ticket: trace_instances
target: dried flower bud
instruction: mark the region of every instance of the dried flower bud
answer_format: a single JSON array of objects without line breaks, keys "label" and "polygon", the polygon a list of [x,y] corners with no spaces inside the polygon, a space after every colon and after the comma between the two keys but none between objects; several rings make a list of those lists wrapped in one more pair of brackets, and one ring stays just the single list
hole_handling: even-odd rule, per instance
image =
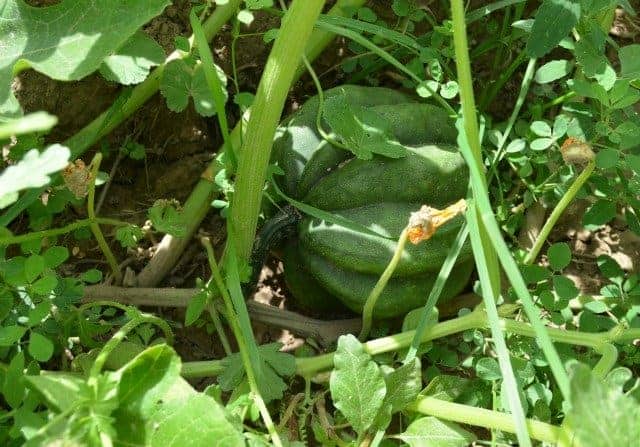
[{"label": "dried flower bud", "polygon": [[585,164],[594,159],[595,155],[590,145],[583,141],[569,136],[564,142],[560,149],[563,159],[568,164],[581,165]]},{"label": "dried flower bud", "polygon": [[78,199],[86,197],[91,180],[91,171],[80,158],[73,163],[70,163],[62,172],[65,185],[74,195]]},{"label": "dried flower bud", "polygon": [[423,205],[420,210],[411,214],[408,227],[408,238],[411,243],[416,244],[431,238],[438,228],[459,214],[463,213],[466,209],[466,200],[460,199],[459,201],[442,210]]}]

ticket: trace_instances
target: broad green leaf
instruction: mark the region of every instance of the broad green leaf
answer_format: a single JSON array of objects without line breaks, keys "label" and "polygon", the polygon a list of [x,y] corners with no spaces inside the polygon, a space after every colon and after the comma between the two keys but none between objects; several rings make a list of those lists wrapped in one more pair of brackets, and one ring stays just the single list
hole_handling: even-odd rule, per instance
[{"label": "broad green leaf", "polygon": [[405,432],[396,437],[405,442],[411,447],[465,447],[471,444],[477,439],[475,435],[461,428],[458,424],[438,419],[434,417],[428,416],[413,421],[407,428]]},{"label": "broad green leaf", "polygon": [[370,428],[375,419],[378,412],[382,406],[387,391],[383,376],[377,365],[364,350],[363,346],[352,334],[341,336],[338,341],[338,345],[334,358],[334,369],[331,374],[330,381],[330,391],[335,406],[345,416],[356,432],[361,434]]},{"label": "broad green leaf", "polygon": [[149,348],[138,355],[119,370],[120,379],[117,392],[120,411],[143,418],[150,415],[153,410],[179,376],[181,363],[174,350],[169,345],[161,344]]},{"label": "broad green leaf", "polygon": [[613,219],[616,215],[616,204],[613,202],[608,200],[600,199],[593,204],[585,213],[583,217],[583,223],[586,229],[590,231],[596,229],[600,226],[605,224]]},{"label": "broad green leaf", "polygon": [[84,381],[80,376],[63,373],[49,374],[37,376],[24,376],[28,387],[36,391],[42,395],[50,406],[54,407],[58,411],[65,411],[70,409],[78,403],[78,396],[82,385]]},{"label": "broad green leaf", "polygon": [[42,132],[47,131],[53,127],[58,121],[57,117],[51,115],[45,112],[35,112],[16,119],[6,120],[6,122],[2,123],[4,117],[0,117],[0,139],[5,139],[14,136],[42,131]]},{"label": "broad green leaf", "polygon": [[6,317],[11,311],[13,307],[14,302],[14,298],[12,292],[6,289],[2,289],[0,292],[0,321],[3,321]]},{"label": "broad green leaf", "polygon": [[580,4],[570,0],[544,0],[537,13],[526,46],[527,53],[529,57],[539,58],[545,55],[553,49],[572,29],[578,22],[581,12]]},{"label": "broad green leaf", "polygon": [[21,326],[12,325],[10,326],[0,327],[0,346],[5,347],[12,346],[18,342],[26,332],[26,328]]},{"label": "broad green leaf", "polygon": [[349,103],[345,95],[336,95],[329,98],[325,101],[322,117],[327,121],[331,129],[348,149],[354,153],[358,158],[371,159],[374,153],[393,158],[398,158],[406,156],[406,148],[399,143],[389,129],[389,125],[383,117],[373,111],[358,105]]},{"label": "broad green leaf", "polygon": [[530,128],[533,133],[540,137],[552,137],[552,129],[549,124],[543,121],[535,121],[531,124]]},{"label": "broad green leaf", "polygon": [[54,344],[50,339],[43,335],[35,331],[31,331],[29,342],[28,351],[31,356],[35,359],[40,362],[45,362],[49,360],[53,354],[54,348]]},{"label": "broad green leaf", "polygon": [[164,52],[161,46],[154,40],[141,31],[138,31],[122,46],[116,50],[113,54],[105,58],[100,68],[100,73],[108,80],[125,85],[137,84],[145,80],[149,73],[151,67],[159,65],[164,62],[165,56]]},{"label": "broad green leaf", "polygon": [[15,409],[19,407],[22,402],[25,393],[24,372],[25,365],[24,352],[18,352],[12,358],[7,369],[2,386],[2,393],[4,398],[11,407]]},{"label": "broad green leaf", "polygon": [[610,148],[602,148],[596,155],[596,164],[598,168],[603,169],[609,169],[614,167],[617,165],[619,158],[619,153],[617,150]]},{"label": "broad green leaf", "polygon": [[80,277],[81,281],[92,284],[100,282],[102,279],[103,275],[101,271],[97,269],[91,269],[82,273]]},{"label": "broad green leaf", "polygon": [[399,367],[384,377],[386,385],[387,392],[383,403],[391,405],[392,414],[402,410],[409,404],[415,400],[422,388],[421,364],[418,358],[414,358],[412,361]]},{"label": "broad green leaf", "polygon": [[[194,69],[191,84],[191,92],[196,110],[200,115],[208,117],[212,116],[216,113],[214,96],[213,95],[208,84],[202,64],[198,64]],[[220,83],[223,87],[221,92],[225,102],[228,100],[228,93],[225,87],[227,84],[227,78],[223,70],[215,64],[214,66],[215,70],[214,71],[217,76]]]},{"label": "broad green leaf", "polygon": [[39,325],[49,314],[51,310],[52,306],[52,301],[46,299],[28,311],[28,326],[32,328]]},{"label": "broad green leaf", "polygon": [[39,279],[32,284],[31,289],[34,293],[41,295],[48,295],[54,290],[58,283],[57,276],[53,273],[47,273]]},{"label": "broad green leaf", "polygon": [[569,439],[573,439],[576,445],[583,445],[591,447],[632,446],[636,445],[640,436],[640,404],[632,398],[621,393],[617,387],[607,385],[594,375],[586,365],[580,364],[573,364],[571,370],[571,408],[565,420],[565,425]]},{"label": "broad green leaf", "polygon": [[160,91],[165,98],[169,109],[175,112],[182,112],[187,106],[189,100],[192,76],[189,66],[181,59],[171,60],[165,67],[162,74],[162,78],[160,82]]},{"label": "broad green leaf", "polygon": [[19,0],[6,0],[0,10],[0,36],[8,36],[3,43],[3,49],[0,53],[0,115],[19,115],[19,106],[11,91],[10,84],[15,73],[29,67],[53,79],[67,81],[80,79],[97,70],[105,58],[122,46],[145,23],[160,13],[169,4],[170,0],[88,0],[80,2],[73,0],[64,0],[57,4],[46,8],[34,8]]},{"label": "broad green leaf", "polygon": [[185,326],[189,326],[196,322],[204,310],[207,300],[207,293],[204,291],[200,291],[191,298],[187,307],[185,314]]},{"label": "broad green leaf", "polygon": [[621,65],[621,77],[629,79],[636,79],[640,78],[640,44],[634,44],[626,46],[619,49],[618,54]]},{"label": "broad green leaf", "polygon": [[62,169],[67,165],[70,154],[69,148],[54,143],[41,153],[37,149],[33,149],[26,153],[22,160],[16,164],[8,167],[0,175],[0,208],[6,207],[17,200],[19,191],[30,188],[35,188],[43,186],[49,183],[50,179],[49,175]]},{"label": "broad green leaf", "polygon": [[546,63],[537,70],[534,78],[537,83],[544,84],[560,79],[570,73],[573,68],[573,64],[567,60],[554,60]]},{"label": "broad green leaf", "polygon": [[[223,408],[213,397],[193,391],[184,398],[178,397],[173,393],[164,401],[160,404],[160,408],[152,420],[147,422],[148,429],[151,435],[148,445],[152,447],[182,447],[187,445],[196,446],[227,447],[244,447],[245,443],[242,434],[227,419]],[[185,390],[188,385],[183,379],[178,379],[184,383]]]},{"label": "broad green leaf", "polygon": [[31,283],[42,274],[45,268],[45,260],[42,256],[38,255],[32,255],[26,259],[25,264],[25,274],[27,281]]},{"label": "broad green leaf", "polygon": [[458,83],[454,81],[449,81],[441,85],[440,90],[440,94],[443,98],[447,99],[451,99],[458,95],[459,89]]},{"label": "broad green leaf", "polygon": [[557,271],[561,270],[568,266],[571,260],[571,250],[567,243],[554,243],[547,251],[547,255],[551,268]]},{"label": "broad green leaf", "polygon": [[600,270],[604,277],[615,282],[621,282],[624,277],[624,272],[616,260],[611,257],[607,255],[600,255],[597,259],[597,264]]},{"label": "broad green leaf", "polygon": [[69,256],[69,252],[67,248],[62,246],[53,246],[46,250],[43,255],[45,261],[46,267],[52,269],[57,267],[67,260]]},{"label": "broad green leaf", "polygon": [[554,289],[558,295],[560,299],[564,301],[568,304],[568,301],[572,299],[577,297],[579,293],[579,289],[575,285],[573,281],[565,276],[555,275],[552,280]]},{"label": "broad green leaf", "polygon": [[502,379],[502,374],[498,362],[494,358],[488,357],[482,357],[477,363],[475,367],[476,372],[477,376],[484,380],[491,381],[498,380]]}]

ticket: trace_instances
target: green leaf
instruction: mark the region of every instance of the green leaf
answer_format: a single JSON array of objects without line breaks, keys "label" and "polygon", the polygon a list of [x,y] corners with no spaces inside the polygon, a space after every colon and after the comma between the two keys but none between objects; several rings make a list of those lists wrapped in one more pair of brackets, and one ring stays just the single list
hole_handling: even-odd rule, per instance
[{"label": "green leaf", "polygon": [[119,410],[128,413],[140,415],[149,415],[157,403],[158,399],[162,399],[180,373],[181,363],[174,350],[166,344],[160,344],[149,348],[145,350],[130,361],[119,370],[118,392]]},{"label": "green leaf", "polygon": [[447,99],[451,99],[458,95],[459,89],[458,83],[454,81],[449,81],[441,85],[440,90],[440,94],[443,98]]},{"label": "green leaf", "polygon": [[34,308],[29,310],[28,315],[28,326],[33,327],[38,326],[49,314],[51,310],[52,304],[50,300],[45,300],[40,303]]},{"label": "green leaf", "polygon": [[165,98],[169,109],[175,112],[181,112],[187,107],[189,99],[192,80],[192,74],[190,69],[186,63],[181,59],[177,59],[169,62],[165,67],[162,74],[162,78],[160,82],[160,92]]},{"label": "green leaf", "polygon": [[477,376],[484,380],[493,381],[502,379],[502,374],[498,362],[494,358],[488,357],[482,357],[477,363],[475,367],[476,372]]},{"label": "green leaf", "polygon": [[118,228],[116,231],[116,239],[121,243],[122,247],[129,248],[135,248],[140,240],[144,235],[142,230],[139,226],[135,225],[129,225]]},{"label": "green leaf", "polygon": [[564,301],[568,304],[568,301],[572,299],[577,297],[579,293],[579,289],[575,285],[573,281],[565,276],[555,275],[552,280],[555,292],[557,293],[560,299]]},{"label": "green leaf", "polygon": [[371,159],[374,153],[393,158],[400,158],[406,156],[406,148],[397,141],[389,129],[389,125],[383,117],[371,110],[355,104],[350,104],[344,93],[330,97],[326,100],[322,115],[329,125],[332,131],[342,140],[343,144],[359,158],[366,159]]},{"label": "green leaf", "polygon": [[25,275],[28,282],[31,283],[42,274],[45,268],[45,260],[42,256],[38,255],[32,255],[26,259],[25,264]]},{"label": "green leaf", "polygon": [[54,344],[50,339],[39,333],[31,330],[28,349],[29,354],[35,359],[40,362],[45,362],[49,360],[53,354],[54,350]]},{"label": "green leaf", "polygon": [[5,45],[0,53],[0,114],[19,115],[19,107],[10,87],[13,77],[17,71],[30,67],[56,80],[78,80],[97,70],[105,58],[123,45],[142,25],[161,12],[169,4],[170,0],[95,0],[79,2],[75,0],[64,0],[57,4],[46,8],[34,8],[19,0],[6,0],[0,10],[0,35],[12,37],[5,40]]},{"label": "green leaf", "polygon": [[634,80],[640,78],[640,44],[633,44],[631,45],[625,46],[619,49],[618,54],[621,65],[621,77]]},{"label": "green leaf", "polygon": [[138,31],[121,47],[111,55],[105,58],[100,68],[100,72],[107,80],[119,83],[125,85],[137,84],[145,80],[149,73],[151,67],[159,65],[164,62],[165,56],[163,49],[156,41],[149,37],[143,31]]},{"label": "green leaf", "polygon": [[531,124],[530,128],[533,133],[540,137],[552,137],[552,129],[549,124],[544,121],[535,121]]},{"label": "green leaf", "polygon": [[34,293],[41,295],[47,295],[51,293],[56,287],[58,283],[57,276],[53,273],[48,273],[42,277],[32,284],[31,289]]},{"label": "green leaf", "polygon": [[176,237],[181,237],[185,235],[185,225],[183,215],[177,210],[175,205],[173,202],[164,200],[158,200],[149,210],[148,215],[154,226],[158,231],[170,234]]},{"label": "green leaf", "polygon": [[334,358],[334,369],[331,374],[330,381],[330,391],[335,406],[345,417],[357,433],[361,434],[369,429],[382,405],[387,391],[384,379],[377,365],[372,360],[370,355],[364,352],[363,346],[352,334],[341,336],[338,341],[338,345]]},{"label": "green leaf", "polygon": [[100,282],[102,279],[103,275],[101,271],[97,269],[91,269],[82,273],[80,277],[81,281],[92,284]]},{"label": "green leaf", "polygon": [[550,138],[537,138],[530,143],[530,148],[535,151],[540,151],[544,150],[548,148],[554,143],[554,139]]},{"label": "green leaf", "polygon": [[4,320],[11,311],[13,307],[14,301],[13,295],[10,290],[4,289],[0,289],[0,322]]},{"label": "green leaf", "polygon": [[[280,350],[282,346],[279,342],[258,346],[259,361],[263,375],[263,379],[260,390],[263,398],[267,401],[281,398],[288,387],[281,378],[292,375],[295,371],[295,359],[292,355],[281,352]],[[243,364],[239,354],[235,353],[227,357],[222,361],[225,368],[223,372],[218,378],[218,382],[224,391],[230,391],[236,389],[246,378]]]},{"label": "green leaf", "polygon": [[571,260],[571,250],[567,243],[554,243],[547,251],[547,255],[551,268],[558,272],[568,266]]},{"label": "green leaf", "polygon": [[583,223],[586,229],[592,231],[612,220],[616,215],[616,206],[615,202],[603,199],[599,199],[586,211],[583,217]]},{"label": "green leaf", "polygon": [[422,388],[421,364],[418,358],[414,358],[412,361],[399,367],[384,377],[387,390],[384,400],[384,405],[390,405],[392,413],[396,413],[402,410],[408,405],[414,401]]},{"label": "green leaf", "polygon": [[526,49],[528,56],[534,58],[539,58],[545,55],[553,49],[575,26],[578,22],[581,12],[580,4],[569,0],[544,0],[537,13],[527,42]]},{"label": "green leaf", "polygon": [[559,79],[569,74],[573,68],[571,61],[565,60],[554,60],[546,63],[537,70],[534,78],[537,83],[542,84],[550,83]]},{"label": "green leaf", "polygon": [[200,291],[191,298],[187,307],[185,315],[185,326],[189,326],[196,322],[204,310],[207,300],[208,294],[204,291]]},{"label": "green leaf", "polygon": [[41,394],[45,399],[49,405],[54,407],[58,411],[63,411],[71,409],[77,402],[81,387],[85,382],[80,376],[63,373],[52,374],[36,376],[25,376],[27,386]]},{"label": "green leaf", "polygon": [[2,389],[2,393],[5,399],[10,406],[15,409],[21,405],[25,393],[24,372],[25,365],[24,352],[17,352],[13,357],[10,362],[5,375]]},{"label": "green leaf", "polygon": [[[191,85],[191,92],[196,110],[200,115],[208,117],[215,115],[216,111],[214,97],[207,82],[202,64],[198,64],[194,70]],[[217,76],[220,83],[223,87],[227,85],[227,78],[223,70],[216,65],[214,65],[215,69],[214,71]],[[222,96],[225,102],[228,100],[228,93],[226,88],[222,88]]]},{"label": "green leaf", "polygon": [[417,419],[408,426],[405,432],[396,437],[405,442],[411,447],[465,447],[471,444],[477,439],[475,435],[461,428],[458,424],[442,420],[430,416]]},{"label": "green leaf", "polygon": [[41,153],[37,149],[33,149],[26,153],[22,160],[16,164],[7,167],[0,175],[0,208],[4,208],[17,200],[19,191],[30,188],[35,188],[43,186],[49,183],[50,179],[49,175],[58,171],[67,166],[70,153],[69,148],[54,143]]},{"label": "green leaf", "polygon": [[607,255],[600,255],[597,259],[597,264],[600,270],[604,277],[616,283],[620,284],[624,277],[624,272],[616,260],[611,257]]},{"label": "green leaf", "polygon": [[66,247],[58,246],[53,246],[46,250],[43,255],[45,261],[46,267],[52,269],[57,267],[67,260],[69,256],[69,252]]},{"label": "green leaf", "polygon": [[598,168],[603,169],[609,169],[614,167],[617,165],[619,158],[619,153],[617,150],[610,148],[602,148],[596,155],[596,164]]},{"label": "green leaf", "polygon": [[242,434],[227,419],[223,407],[213,398],[207,395],[193,392],[186,399],[174,398],[162,403],[162,408],[154,419],[155,425],[148,424],[151,434],[148,446],[153,447],[182,447],[186,445],[201,446],[244,447],[245,443]]},{"label": "green leaf", "polygon": [[640,404],[634,399],[621,393],[619,389],[604,383],[592,373],[586,365],[580,364],[573,364],[571,370],[571,408],[566,417],[564,426],[567,431],[568,439],[572,439],[574,443],[591,447],[626,446],[636,445],[640,435]]},{"label": "green leaf", "polygon": [[[20,135],[29,134],[33,132],[45,132],[51,129],[57,123],[58,118],[45,112],[35,112],[16,119],[7,119],[3,117],[4,122],[0,123],[0,139],[6,139],[12,136],[16,136]],[[18,139],[18,145],[22,145],[23,139]],[[12,158],[14,153],[15,145],[11,150]],[[33,135],[25,137],[30,139],[29,143]],[[30,145],[30,147],[34,147],[34,145]]]},{"label": "green leaf", "polygon": [[10,326],[0,327],[0,346],[5,347],[9,347],[15,345],[22,337],[26,333],[26,328],[21,326],[12,325]]}]

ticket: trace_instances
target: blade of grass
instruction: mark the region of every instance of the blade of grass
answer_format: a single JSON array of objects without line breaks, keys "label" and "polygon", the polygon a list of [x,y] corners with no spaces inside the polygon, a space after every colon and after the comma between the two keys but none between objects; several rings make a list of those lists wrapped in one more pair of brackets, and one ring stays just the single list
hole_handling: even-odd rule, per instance
[{"label": "blade of grass", "polygon": [[[237,259],[231,243],[225,259],[225,271],[227,275],[226,284],[223,279],[214,254],[210,241],[206,238],[201,241],[205,247],[213,278],[223,299],[227,313],[227,318],[236,339],[249,386],[256,404],[274,445],[279,446],[283,445],[278,433],[260,392],[261,374],[262,361],[252,332],[250,323],[246,317],[246,308],[242,294],[237,267]],[[245,316],[237,309],[245,307]]]},{"label": "blade of grass", "polygon": [[481,231],[476,207],[473,201],[467,213],[467,220],[470,231],[470,237],[478,273],[482,287],[482,294],[488,321],[498,358],[503,381],[505,385],[505,390],[514,422],[518,441],[521,446],[531,446],[531,443],[525,421],[525,416],[513,369],[510,360],[510,355],[500,323],[496,303],[499,297],[495,294],[493,288],[486,288],[485,284],[490,284],[489,271],[485,258],[484,246],[481,239],[483,233]]},{"label": "blade of grass", "polygon": [[204,29],[196,13],[196,8],[192,8],[189,15],[190,23],[192,28],[194,41],[200,55],[206,80],[214,99],[214,104],[216,111],[216,117],[222,133],[224,151],[231,166],[234,170],[238,162],[231,142],[225,108],[224,89],[219,80],[213,58]]},{"label": "blade of grass", "polygon": [[442,265],[435,283],[423,308],[418,325],[415,330],[415,334],[403,362],[405,364],[409,363],[415,358],[423,337],[428,327],[429,316],[436,303],[451,272],[462,248],[469,234],[469,230],[467,225],[463,224],[458,233]]}]

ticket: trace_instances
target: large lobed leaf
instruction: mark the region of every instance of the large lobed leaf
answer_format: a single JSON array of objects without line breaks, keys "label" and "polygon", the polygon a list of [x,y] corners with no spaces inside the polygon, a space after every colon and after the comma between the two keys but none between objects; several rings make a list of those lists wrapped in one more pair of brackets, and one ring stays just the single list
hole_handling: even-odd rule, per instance
[{"label": "large lobed leaf", "polygon": [[56,5],[44,8],[31,7],[20,0],[6,0],[0,7],[0,114],[15,116],[20,114],[18,102],[11,92],[10,86],[13,75],[23,69],[30,67],[54,79],[67,81],[81,79],[99,68],[105,58],[116,52],[142,25],[161,12],[171,2],[167,0],[64,0]]}]

